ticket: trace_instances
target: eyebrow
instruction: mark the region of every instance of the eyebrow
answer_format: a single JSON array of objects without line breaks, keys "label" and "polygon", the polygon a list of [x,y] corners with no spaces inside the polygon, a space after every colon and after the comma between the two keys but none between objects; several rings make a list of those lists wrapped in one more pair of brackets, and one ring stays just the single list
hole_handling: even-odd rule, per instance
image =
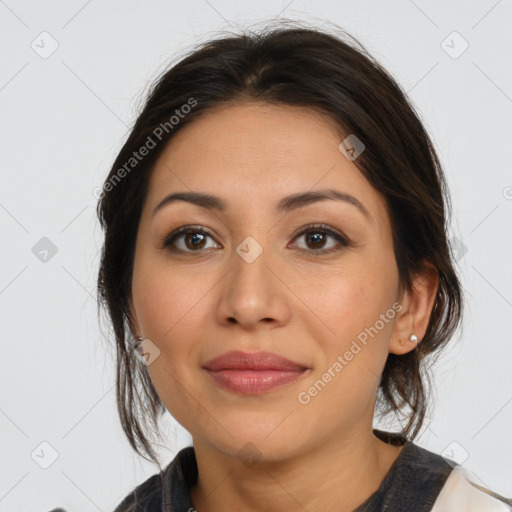
[{"label": "eyebrow", "polygon": [[[338,191],[334,189],[326,189],[324,190],[311,191],[293,194],[282,198],[276,205],[275,209],[277,213],[287,213],[321,201],[329,200],[342,201],[352,205],[358,209],[368,220],[372,220],[369,212],[359,200],[350,194]],[[178,201],[182,201],[190,203],[203,208],[216,210],[224,213],[227,209],[227,203],[220,197],[208,194],[196,192],[178,192],[167,195],[155,208],[152,215],[153,216],[165,206]]]}]

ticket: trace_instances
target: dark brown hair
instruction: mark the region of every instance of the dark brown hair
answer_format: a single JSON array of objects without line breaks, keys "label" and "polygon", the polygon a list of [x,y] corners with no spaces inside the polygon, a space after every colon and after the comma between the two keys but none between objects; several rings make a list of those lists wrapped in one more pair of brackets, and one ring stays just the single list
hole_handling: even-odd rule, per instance
[{"label": "dark brown hair", "polygon": [[[97,212],[105,236],[98,278],[99,306],[106,306],[114,332],[117,352],[116,373],[116,396],[121,423],[132,448],[144,458],[146,454],[158,464],[156,455],[147,436],[151,431],[159,435],[159,418],[166,410],[150,380],[147,370],[133,355],[133,327],[130,317],[131,283],[137,230],[152,168],[167,143],[175,133],[201,115],[216,108],[246,101],[311,108],[335,121],[344,137],[352,133],[365,144],[365,149],[354,162],[367,180],[385,199],[393,231],[394,250],[402,289],[411,289],[412,277],[428,260],[439,272],[439,287],[425,336],[413,351],[403,355],[389,354],[379,384],[378,402],[383,416],[410,407],[409,420],[401,434],[413,440],[422,426],[429,402],[430,382],[428,374],[423,371],[434,352],[438,354],[454,334],[462,318],[462,293],[447,235],[450,200],[443,172],[432,143],[415,110],[398,84],[358,41],[338,27],[331,33],[299,23],[279,20],[277,27],[268,25],[257,33],[227,34],[201,44],[160,76],[150,88],[144,105],[104,184]],[[149,149],[142,159],[133,157],[144,146]]]}]

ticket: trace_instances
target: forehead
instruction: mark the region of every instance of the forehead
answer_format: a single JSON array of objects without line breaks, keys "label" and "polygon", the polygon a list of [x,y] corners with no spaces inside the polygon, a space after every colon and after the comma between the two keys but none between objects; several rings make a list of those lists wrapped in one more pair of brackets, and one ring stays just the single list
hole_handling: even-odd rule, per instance
[{"label": "forehead", "polygon": [[318,189],[333,188],[357,197],[376,218],[385,214],[385,203],[380,194],[369,184],[355,164],[337,149],[344,137],[332,119],[312,109],[254,103],[219,108],[206,113],[181,129],[170,141],[156,163],[149,184],[147,203],[152,209],[167,194],[174,191],[190,191],[208,193],[227,198],[228,207],[246,209],[250,204],[264,202],[273,205],[286,195]]}]

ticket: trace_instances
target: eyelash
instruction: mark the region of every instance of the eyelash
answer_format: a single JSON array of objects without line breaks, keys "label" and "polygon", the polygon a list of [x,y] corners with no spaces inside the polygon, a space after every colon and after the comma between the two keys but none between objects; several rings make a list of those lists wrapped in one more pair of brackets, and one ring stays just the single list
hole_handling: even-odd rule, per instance
[{"label": "eyelash", "polygon": [[[349,244],[348,239],[329,229],[323,224],[312,224],[307,226],[292,239],[294,240],[308,233],[319,233],[330,236],[336,240],[341,247],[335,247],[328,249],[321,249],[317,250],[313,249],[302,249],[300,250],[319,254],[321,255],[341,250],[343,247],[347,247]],[[183,226],[165,237],[163,240],[163,248],[167,249],[172,252],[178,252],[190,254],[201,251],[200,249],[196,251],[186,250],[186,251],[171,246],[180,236],[187,234],[201,234],[213,238],[211,234],[198,226]]]}]

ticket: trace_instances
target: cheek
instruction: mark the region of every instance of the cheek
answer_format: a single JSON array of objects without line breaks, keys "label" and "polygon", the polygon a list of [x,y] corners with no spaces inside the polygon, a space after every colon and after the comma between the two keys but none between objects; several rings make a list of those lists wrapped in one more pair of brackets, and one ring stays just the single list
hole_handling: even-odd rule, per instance
[{"label": "cheek", "polygon": [[194,367],[194,361],[198,359],[197,346],[190,342],[191,334],[197,331],[200,320],[198,316],[201,309],[206,291],[207,284],[191,280],[190,274],[175,272],[165,268],[157,268],[157,265],[141,266],[135,267],[132,283],[133,304],[140,324],[141,335],[151,340],[159,349],[159,356],[147,367],[152,383],[165,406],[185,428],[194,427],[187,423],[191,417],[199,417],[201,413],[200,407],[188,397],[187,390],[192,391],[192,396],[196,396],[194,376],[190,369]]},{"label": "cheek", "polygon": [[377,372],[386,357],[388,350],[388,341],[392,331],[396,312],[392,307],[395,299],[396,282],[393,268],[382,269],[376,261],[374,266],[366,264],[359,266],[355,265],[338,274],[336,278],[331,278],[313,294],[309,293],[306,305],[314,314],[308,313],[311,323],[309,327],[314,337],[322,343],[325,356],[324,365],[331,366],[339,355],[347,354],[347,359],[350,358],[349,366],[358,368],[365,367]]},{"label": "cheek", "polygon": [[372,275],[370,271],[363,271],[355,266],[349,266],[338,271],[334,268],[325,279],[309,282],[301,293],[304,298],[304,303],[312,312],[317,314],[317,321],[323,321],[330,332],[330,337],[334,341],[352,334],[354,330],[366,325],[369,320],[373,318],[375,310],[378,309],[381,298]]},{"label": "cheek", "polygon": [[195,320],[204,298],[208,291],[208,282],[204,279],[194,279],[190,272],[176,270],[167,264],[151,264],[145,265],[141,257],[140,266],[135,265],[132,286],[133,304],[139,320],[141,332],[148,338],[154,338],[157,343],[165,343],[169,340],[175,339],[177,332],[181,332]]},{"label": "cheek", "polygon": [[370,273],[359,273],[355,272],[325,286],[314,298],[310,295],[308,305],[313,312],[317,313],[321,320],[315,315],[309,315],[311,323],[308,327],[312,338],[317,340],[319,349],[316,370],[302,390],[307,395],[311,396],[311,407],[304,410],[316,411],[328,421],[343,421],[350,422],[352,418],[357,417],[369,406],[369,402],[375,398],[380,376],[388,354],[388,339],[392,330],[395,314],[392,295],[382,281],[376,281]]}]

